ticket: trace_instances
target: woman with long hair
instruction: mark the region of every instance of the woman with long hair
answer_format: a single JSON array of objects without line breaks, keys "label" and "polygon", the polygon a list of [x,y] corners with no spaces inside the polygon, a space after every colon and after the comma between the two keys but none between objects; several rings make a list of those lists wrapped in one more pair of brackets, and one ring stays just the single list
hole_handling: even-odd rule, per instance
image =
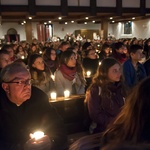
[{"label": "woman with long hair", "polygon": [[103,145],[110,144],[116,144],[126,143],[131,144],[146,143],[150,142],[150,95],[149,88],[150,90],[150,78],[148,77],[140,82],[132,91],[128,97],[126,98],[126,102],[122,110],[116,119],[113,123],[105,132],[103,136],[102,141]]},{"label": "woman with long hair", "polygon": [[57,57],[56,50],[52,48],[46,48],[43,54],[43,58],[50,70],[51,70],[52,74],[54,74],[54,73],[58,67],[58,62]]},{"label": "woman with long hair", "polygon": [[28,64],[31,75],[31,76],[33,80],[32,82],[33,86],[35,86],[39,88],[49,95],[49,92],[55,89],[54,84],[54,83],[51,77],[51,73],[49,69],[45,63],[41,55],[39,54],[32,54],[29,59],[29,64]]},{"label": "woman with long hair", "polygon": [[122,106],[124,105],[124,98],[125,94],[124,87],[122,83],[121,65],[118,61],[113,58],[106,58],[102,60],[102,61],[95,76],[94,76],[91,84],[87,91],[86,95],[86,99],[90,118],[92,122],[90,128],[90,132],[95,133],[104,131],[109,123],[113,121],[120,111]]},{"label": "woman with long hair", "polygon": [[109,44],[105,43],[102,45],[101,52],[99,54],[99,60],[101,61],[105,58],[110,57],[111,53],[111,49]]},{"label": "woman with long hair", "polygon": [[63,52],[60,61],[60,65],[58,69],[56,70],[55,75],[55,83],[58,97],[59,96],[63,96],[65,90],[69,90],[71,93],[71,95],[82,94],[86,93],[85,92],[85,80],[82,69],[81,64],[77,63],[76,56],[76,54],[71,50],[67,50]]}]

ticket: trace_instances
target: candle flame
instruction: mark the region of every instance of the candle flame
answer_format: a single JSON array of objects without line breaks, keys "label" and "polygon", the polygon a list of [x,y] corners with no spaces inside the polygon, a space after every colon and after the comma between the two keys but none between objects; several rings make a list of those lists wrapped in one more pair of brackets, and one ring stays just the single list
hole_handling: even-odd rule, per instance
[{"label": "candle flame", "polygon": [[32,134],[30,134],[31,139],[35,138],[34,139],[36,140],[41,139],[43,136],[44,138],[44,132],[40,131],[37,131]]}]

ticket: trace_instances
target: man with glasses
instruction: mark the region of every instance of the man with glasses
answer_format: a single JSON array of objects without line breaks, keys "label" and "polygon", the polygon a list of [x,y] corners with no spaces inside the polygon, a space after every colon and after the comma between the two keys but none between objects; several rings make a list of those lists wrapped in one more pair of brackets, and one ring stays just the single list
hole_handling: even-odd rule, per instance
[{"label": "man with glasses", "polygon": [[[24,146],[28,147],[39,146],[35,144],[36,141],[32,143],[32,140],[29,140],[29,135],[35,131],[40,130],[44,132],[47,137],[45,141],[41,138],[40,148],[46,150],[44,149],[48,144],[48,149],[52,145],[51,150],[62,150],[66,142],[66,135],[62,121],[58,115],[53,108],[49,104],[47,95],[39,89],[31,86],[31,76],[25,65],[20,63],[16,62],[11,64],[10,64],[3,68],[1,72],[1,81],[2,81],[0,89],[0,149],[5,150],[23,150]],[[38,147],[35,148],[38,149]]]}]

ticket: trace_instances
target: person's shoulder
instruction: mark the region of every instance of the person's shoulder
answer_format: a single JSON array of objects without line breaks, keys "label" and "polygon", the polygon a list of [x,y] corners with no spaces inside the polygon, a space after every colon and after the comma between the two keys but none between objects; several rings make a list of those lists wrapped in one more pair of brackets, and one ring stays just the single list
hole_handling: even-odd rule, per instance
[{"label": "person's shoulder", "polygon": [[123,63],[123,67],[126,66],[133,64],[132,63],[131,59],[130,58],[128,59]]},{"label": "person's shoulder", "polygon": [[90,92],[93,93],[97,93],[101,87],[95,84],[91,85],[91,87],[89,89]]},{"label": "person's shoulder", "polygon": [[85,57],[84,59],[83,57],[83,62],[85,62],[85,63],[90,61],[91,59],[87,57]]},{"label": "person's shoulder", "polygon": [[142,63],[138,62],[137,65],[141,67],[145,67],[144,66]]},{"label": "person's shoulder", "polygon": [[60,70],[58,68],[55,72],[55,75],[58,76],[62,76],[62,74]]},{"label": "person's shoulder", "polygon": [[34,86],[32,86],[31,97],[31,98],[40,99],[48,99],[48,98],[47,94],[38,88]]},{"label": "person's shoulder", "polygon": [[146,60],[143,65],[150,65],[150,58]]}]

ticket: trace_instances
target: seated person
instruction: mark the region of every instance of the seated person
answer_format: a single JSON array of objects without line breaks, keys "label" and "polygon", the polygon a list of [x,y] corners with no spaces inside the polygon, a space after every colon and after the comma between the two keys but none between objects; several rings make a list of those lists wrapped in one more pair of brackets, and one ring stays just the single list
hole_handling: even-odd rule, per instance
[{"label": "seated person", "polygon": [[7,65],[11,63],[10,57],[8,52],[4,50],[0,50],[0,72],[2,68],[3,68]]},{"label": "seated person", "polygon": [[12,47],[12,45],[11,45],[6,44],[2,46],[1,50],[7,51],[9,54],[11,62],[15,62],[13,61],[17,60],[17,56],[16,56]]},{"label": "seated person", "polygon": [[53,75],[54,73],[58,67],[58,61],[56,55],[56,50],[52,48],[46,48],[43,54],[43,58],[48,67],[52,73]]},{"label": "seated person", "polygon": [[[10,64],[3,68],[1,72],[1,76],[2,82],[0,88],[0,150],[22,150],[26,142],[30,144],[29,135],[35,131],[40,130],[44,132],[47,137],[45,141],[42,141],[44,147],[46,144],[46,140],[47,142],[51,141],[51,150],[61,150],[64,148],[66,141],[66,131],[64,130],[64,126],[61,119],[54,109],[49,103],[47,95],[39,89],[31,86],[31,76],[29,72],[26,68],[22,63],[15,62]],[[31,146],[32,148],[32,143]]]},{"label": "seated person", "polygon": [[124,98],[126,94],[123,84],[121,70],[121,66],[119,62],[116,59],[112,58],[107,58],[103,59],[101,64],[98,70],[96,75],[94,76],[91,84],[86,93],[86,98],[90,119],[91,117],[92,122],[90,128],[90,133],[94,133],[103,132],[106,128],[108,124],[114,120],[120,111],[122,106],[124,105]]},{"label": "seated person", "polygon": [[32,54],[29,59],[29,63],[28,64],[31,75],[32,81],[32,85],[35,86],[43,91],[48,95],[49,95],[51,91],[55,90],[54,82],[53,81],[51,77],[51,73],[50,70],[44,61],[41,55],[39,54]]},{"label": "seated person", "polygon": [[102,61],[103,59],[111,56],[111,50],[110,45],[109,45],[106,43],[105,42],[102,46],[101,51],[99,54],[99,60]]},{"label": "seated person", "polygon": [[127,48],[122,42],[115,42],[117,43],[113,43],[112,46],[112,55],[111,56],[117,60],[122,64],[128,59],[128,55]]},{"label": "seated person", "polygon": [[97,69],[99,65],[99,60],[95,49],[91,49],[84,51],[84,55],[83,53],[84,57],[82,63],[85,74],[88,70],[89,71],[91,72],[91,76],[93,76],[97,71]]},{"label": "seated person", "polygon": [[138,145],[139,144],[150,143],[150,127],[149,129],[150,123],[150,91],[149,93],[150,85],[150,77],[148,77],[144,79],[134,87],[134,89],[126,98],[126,102],[121,111],[118,115],[116,119],[114,121],[106,130],[102,137],[101,143],[103,147],[104,146],[110,145],[112,148],[112,145],[125,144],[125,145],[130,144]]},{"label": "seated person", "polygon": [[[92,78],[97,71],[97,70],[99,66],[99,61],[98,56],[95,49],[89,49],[83,52],[83,58],[82,62],[83,68],[86,78],[86,84],[87,82],[85,90],[86,89],[87,91],[87,89],[91,83],[92,82]],[[90,75],[87,75],[88,72],[90,72]]]},{"label": "seated person", "polygon": [[143,48],[139,45],[132,45],[131,47],[130,45],[129,54],[129,59],[124,62],[123,67],[123,74],[125,79],[125,83],[126,85],[129,89],[133,88],[136,84],[147,76],[146,73],[144,66],[139,62],[143,56],[142,52]]},{"label": "seated person", "polygon": [[74,52],[69,50],[68,50],[64,52],[63,51],[60,61],[60,66],[57,71],[56,69],[55,76],[55,80],[57,95],[59,96],[63,96],[65,90],[69,90],[71,93],[71,95],[82,94],[86,93],[85,92],[85,80],[83,74],[81,65],[78,64],[76,60],[76,56]]}]

